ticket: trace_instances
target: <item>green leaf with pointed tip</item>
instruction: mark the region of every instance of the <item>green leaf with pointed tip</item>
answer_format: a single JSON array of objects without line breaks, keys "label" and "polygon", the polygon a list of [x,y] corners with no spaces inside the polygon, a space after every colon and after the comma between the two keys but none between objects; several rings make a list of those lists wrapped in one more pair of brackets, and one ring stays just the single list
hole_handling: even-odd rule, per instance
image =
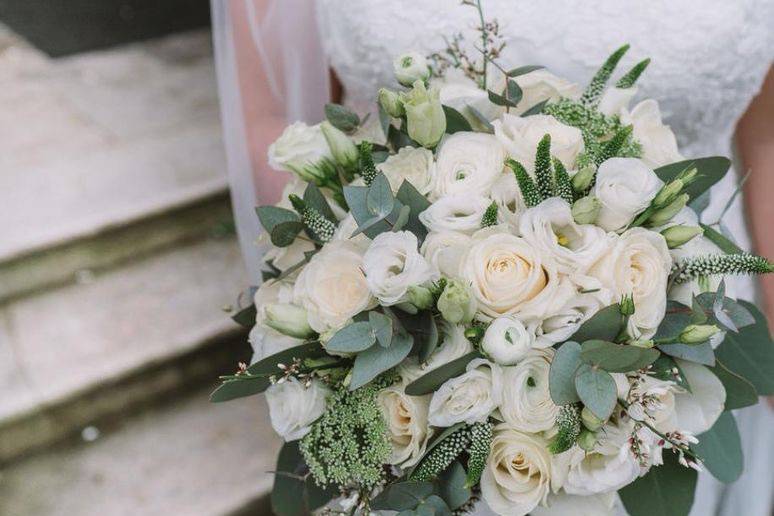
[{"label": "green leaf with pointed tip", "polygon": [[689,307],[675,301],[668,300],[665,315],[656,332],[653,338],[658,342],[676,341],[683,330],[689,325],[693,323],[692,316],[693,310]]},{"label": "green leaf with pointed tip", "polygon": [[410,352],[413,345],[413,337],[407,334],[399,333],[394,335],[390,346],[386,348],[381,346],[372,346],[366,350],[358,354],[353,365],[351,381],[349,386],[349,390],[354,390],[364,385],[372,380],[382,373],[398,365]]},{"label": "green leaf with pointed tip", "polygon": [[515,108],[516,104],[505,96],[498,94],[490,90],[487,90],[488,96],[489,101],[496,105]]},{"label": "green leaf with pointed tip", "polygon": [[366,197],[366,206],[368,210],[372,215],[384,218],[391,213],[395,204],[395,200],[389,183],[386,177],[383,173],[379,173],[374,179],[368,190]]},{"label": "green leaf with pointed tip", "polygon": [[411,208],[406,205],[402,205],[399,212],[398,216],[393,225],[392,231],[395,232],[401,231],[404,227],[409,221],[410,216],[411,212]]},{"label": "green leaf with pointed tip", "polygon": [[472,131],[473,129],[468,121],[460,112],[453,108],[445,105],[442,106],[446,117],[446,133],[451,134],[463,131]]},{"label": "green leaf with pointed tip", "polygon": [[660,167],[654,170],[656,174],[664,183],[668,183],[677,177],[677,175],[684,171],[696,168],[698,172],[696,179],[685,188],[684,192],[689,194],[691,199],[697,198],[703,193],[708,190],[724,176],[728,170],[731,163],[729,159],[725,157],[715,156],[681,161]]},{"label": "green leaf with pointed tip", "polygon": [[299,441],[293,441],[285,444],[280,451],[276,466],[274,484],[271,495],[271,502],[273,513],[279,516],[306,516],[327,503],[339,493],[337,486],[332,484],[325,489],[319,487],[314,480],[298,448]]},{"label": "green leaf with pointed tip", "polygon": [[470,488],[466,487],[466,479],[467,475],[465,469],[459,461],[454,461],[450,467],[439,476],[439,493],[450,509],[455,510],[459,508],[469,500],[472,494]]},{"label": "green leaf with pointed tip", "polygon": [[286,222],[282,222],[275,225],[270,233],[271,243],[278,247],[286,247],[292,244],[298,235],[305,227],[303,223],[299,221],[290,221]]},{"label": "green leaf with pointed tip", "polygon": [[587,364],[598,367],[609,372],[618,372],[622,373],[641,369],[653,363],[659,356],[659,352],[654,349],[648,349],[636,346],[624,345],[598,340],[591,340],[582,343],[581,359]]},{"label": "green leaf with pointed tip", "polygon": [[460,375],[465,372],[466,367],[469,362],[476,358],[482,357],[478,352],[474,351],[428,372],[416,380],[407,385],[405,390],[406,394],[413,396],[418,396],[433,393],[445,382],[449,379]]},{"label": "green leaf with pointed tip", "polygon": [[544,109],[550,100],[546,99],[536,104],[529,108],[521,114],[522,117],[526,117],[543,113]]},{"label": "green leaf with pointed tip", "polygon": [[354,353],[366,350],[372,346],[376,340],[376,335],[369,322],[364,321],[353,323],[343,328],[333,335],[325,346],[328,351],[348,353]]},{"label": "green leaf with pointed tip", "polygon": [[715,366],[709,369],[718,377],[724,387],[726,392],[726,397],[724,410],[732,410],[754,405],[758,402],[758,395],[754,387],[749,381],[725,367],[721,362],[716,360]]},{"label": "green leaf with pointed tip", "polygon": [[405,225],[405,229],[416,235],[420,245],[427,234],[427,229],[419,219],[419,215],[429,207],[430,203],[425,196],[420,193],[416,189],[410,182],[404,180],[399,189],[396,195],[397,200],[404,205],[410,207],[409,218]]},{"label": "green leaf with pointed tip", "polygon": [[598,369],[592,367],[587,364],[581,364],[578,368],[575,378],[575,384],[576,390],[580,399],[589,410],[601,420],[607,420],[614,410],[617,400],[617,390],[615,382],[613,378],[608,372]]},{"label": "green leaf with pointed tip", "polygon": [[329,204],[319,188],[313,183],[308,183],[303,195],[303,199],[307,206],[316,210],[324,217],[331,222],[337,225],[338,221]]},{"label": "green leaf with pointed tip", "polygon": [[266,205],[268,206],[260,206],[255,209],[261,224],[268,233],[271,233],[275,226],[281,223],[288,222],[300,222],[300,217],[294,211],[276,206]]},{"label": "green leaf with pointed tip", "polygon": [[281,371],[276,365],[281,364],[289,365],[296,359],[319,358],[329,356],[318,342],[310,342],[289,348],[267,357],[249,366],[247,370],[250,374],[257,375],[271,375],[276,374]]},{"label": "green leaf with pointed tip", "polygon": [[657,348],[662,352],[673,357],[709,366],[715,365],[715,357],[713,349],[709,342],[704,343],[693,345],[678,343],[657,345]]},{"label": "green leaf with pointed tip", "polygon": [[[743,306],[735,300],[724,296],[721,303],[718,298],[718,306],[713,306],[716,300],[714,292],[705,292],[696,297],[697,302],[708,315],[712,316],[711,322],[732,331],[754,324],[756,321],[752,314]],[[723,317],[724,314],[730,321],[726,321]],[[720,310],[721,314],[717,314],[718,310]]]},{"label": "green leaf with pointed tip", "polygon": [[376,510],[390,510],[394,511],[409,510],[414,508],[423,500],[432,495],[434,488],[430,482],[403,481],[387,485],[384,490],[371,500],[370,508]]},{"label": "green leaf with pointed tip", "polygon": [[568,341],[563,344],[557,351],[551,364],[549,372],[549,389],[551,397],[555,404],[560,406],[576,402],[580,400],[575,387],[575,380],[576,372],[581,363],[581,345],[576,342]]},{"label": "green leaf with pointed tip", "polygon": [[413,319],[417,320],[417,326],[409,330],[415,338],[415,342],[419,347],[418,356],[420,362],[426,361],[436,349],[439,341],[439,335],[436,321],[431,311],[422,311]]},{"label": "green leaf with pointed tip", "polygon": [[238,311],[230,317],[235,321],[235,322],[247,328],[252,328],[256,323],[256,318],[257,312],[256,308],[254,304],[250,304],[250,305]]},{"label": "green leaf with pointed tip", "polygon": [[390,225],[381,218],[374,217],[367,208],[366,199],[369,188],[364,186],[345,186],[343,190],[346,201],[355,220],[359,226],[369,225],[362,232],[370,238],[374,238],[381,233],[391,229]]},{"label": "green leaf with pointed tip", "polygon": [[693,503],[698,474],[695,470],[681,466],[677,461],[677,457],[675,453],[664,451],[664,465],[651,468],[648,473],[618,491],[620,497],[627,511],[630,516],[687,516]]},{"label": "green leaf with pointed tip", "polygon": [[324,109],[327,120],[335,127],[344,132],[347,133],[354,131],[360,124],[360,119],[358,115],[343,105],[332,103],[326,104]]},{"label": "green leaf with pointed tip", "polygon": [[744,252],[740,247],[713,228],[700,222],[699,225],[704,231],[703,236],[707,238],[721,249],[725,254],[740,254]]},{"label": "green leaf with pointed tip", "polygon": [[515,77],[527,74],[537,70],[544,69],[544,66],[538,65],[525,65],[509,70],[506,75],[509,77]]},{"label": "green leaf with pointed tip", "polygon": [[702,460],[704,465],[716,479],[725,483],[730,483],[736,481],[742,473],[744,460],[740,436],[734,416],[729,412],[723,412],[711,429],[697,437],[699,442],[691,446]]},{"label": "green leaf with pointed tip", "polygon": [[392,319],[388,316],[375,311],[368,312],[370,326],[378,343],[384,347],[389,347],[392,340],[393,330],[393,326]]},{"label": "green leaf with pointed tip", "polygon": [[491,134],[494,133],[494,127],[487,117],[474,107],[470,105],[466,105],[465,109],[471,116],[481,127],[478,129]]},{"label": "green leaf with pointed tip", "polygon": [[222,383],[210,396],[210,401],[215,403],[228,401],[261,393],[265,391],[271,384],[269,377],[256,377],[258,378],[228,380]]},{"label": "green leaf with pointed tip", "polygon": [[570,340],[578,342],[582,342],[596,339],[608,341],[613,341],[619,334],[623,324],[623,317],[620,312],[619,304],[614,304],[600,310],[588,320],[583,323]]},{"label": "green leaf with pointed tip", "polygon": [[508,100],[514,104],[518,104],[523,96],[523,91],[515,80],[508,79],[506,83],[506,95]]}]

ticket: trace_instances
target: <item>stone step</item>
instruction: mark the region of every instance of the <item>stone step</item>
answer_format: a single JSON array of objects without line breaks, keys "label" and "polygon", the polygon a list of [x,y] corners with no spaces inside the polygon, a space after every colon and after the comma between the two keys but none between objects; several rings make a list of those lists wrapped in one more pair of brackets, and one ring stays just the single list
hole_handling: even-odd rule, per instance
[{"label": "stone step", "polygon": [[103,429],[102,436],[92,442],[83,442],[28,459],[6,468],[0,476],[0,514],[32,516],[163,516],[174,515],[197,516],[226,516],[271,514],[264,497],[271,487],[277,452],[282,443],[268,424],[267,408],[263,395],[213,405],[207,401],[208,390],[199,390],[169,405],[141,413],[113,429]]},{"label": "stone step", "polygon": [[91,424],[126,414],[138,406],[201,381],[211,382],[217,375],[232,372],[237,362],[249,356],[244,332],[224,314],[221,307],[232,303],[246,284],[246,276],[238,246],[233,235],[200,241],[82,279],[80,283],[17,300],[0,307],[0,448],[0,464],[60,440]]}]

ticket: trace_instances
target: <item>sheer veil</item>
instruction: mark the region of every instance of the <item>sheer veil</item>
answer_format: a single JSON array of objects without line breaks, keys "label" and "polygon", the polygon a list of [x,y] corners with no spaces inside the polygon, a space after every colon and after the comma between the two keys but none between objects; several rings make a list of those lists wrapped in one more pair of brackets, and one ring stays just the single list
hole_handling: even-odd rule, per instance
[{"label": "sheer veil", "polygon": [[330,98],[328,67],[320,38],[314,0],[211,0],[214,50],[220,102],[223,136],[227,159],[227,168],[237,232],[252,284],[260,283],[261,257],[264,251],[257,241],[261,230],[254,211],[257,202],[277,202],[288,175],[269,169],[265,151],[287,124],[298,120],[313,123],[323,120],[323,106]]}]

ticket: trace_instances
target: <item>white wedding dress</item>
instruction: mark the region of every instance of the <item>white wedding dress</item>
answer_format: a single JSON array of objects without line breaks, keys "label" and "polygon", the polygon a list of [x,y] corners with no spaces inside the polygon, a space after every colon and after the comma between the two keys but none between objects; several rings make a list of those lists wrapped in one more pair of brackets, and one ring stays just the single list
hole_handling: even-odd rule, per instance
[{"label": "white wedding dress", "polygon": [[[653,61],[639,82],[639,97],[658,99],[666,122],[673,127],[683,156],[731,155],[734,127],[759,89],[774,56],[774,0],[651,0],[647,2],[612,0],[544,0],[540,1],[482,0],[486,19],[497,18],[507,44],[500,61],[510,66],[539,63],[556,74],[584,85],[611,51],[628,42],[632,47],[620,66],[622,71],[647,56]],[[397,87],[392,75],[392,60],[397,53],[414,50],[425,54],[445,48],[443,37],[462,31],[469,34],[478,22],[476,10],[455,0],[248,0],[212,0],[226,143],[238,226],[252,266],[256,261],[254,205],[256,191],[261,193],[264,156],[245,156],[244,131],[252,123],[235,104],[246,91],[243,82],[233,80],[235,46],[242,44],[232,28],[246,16],[253,42],[264,63],[285,85],[285,92],[271,87],[275,102],[285,104],[287,122],[300,119],[316,123],[321,117],[320,93],[328,94],[327,76],[318,65],[325,58],[343,85],[346,104],[367,108],[381,86]],[[774,468],[774,416],[764,403],[737,413],[744,442],[746,466],[742,479],[726,487],[704,473],[701,477],[692,515],[767,516],[771,509]],[[738,176],[733,170],[713,191],[711,204],[702,216],[707,223],[716,221],[736,187]],[[723,220],[744,249],[750,249],[740,195]],[[753,297],[753,282],[742,278],[733,285],[739,297]],[[308,75],[301,86],[294,79],[301,69]],[[317,81],[310,81],[309,70],[317,68]],[[300,45],[307,50],[289,56]],[[270,63],[272,50],[281,57]],[[243,9],[241,2],[258,5]],[[287,91],[294,84],[294,95]]]}]

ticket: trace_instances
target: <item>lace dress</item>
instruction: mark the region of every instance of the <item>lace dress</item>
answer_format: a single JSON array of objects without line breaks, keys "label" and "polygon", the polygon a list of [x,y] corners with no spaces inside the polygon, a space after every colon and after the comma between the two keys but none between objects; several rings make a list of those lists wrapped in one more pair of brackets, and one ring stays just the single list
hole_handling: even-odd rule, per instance
[{"label": "lace dress", "polygon": [[[623,71],[645,57],[653,58],[650,66],[640,81],[639,97],[657,98],[666,122],[672,126],[683,154],[689,157],[720,155],[731,156],[734,127],[759,89],[774,56],[774,0],[653,0],[645,2],[555,0],[547,1],[484,0],[485,17],[498,19],[507,45],[500,60],[510,65],[540,64],[559,75],[584,85],[611,51],[628,41],[632,47],[620,66]],[[317,13],[325,50],[346,92],[346,102],[359,107],[372,100],[381,86],[396,86],[392,74],[392,58],[399,52],[413,50],[428,53],[444,48],[443,37],[461,31],[470,33],[478,21],[476,10],[452,0],[317,0]],[[723,514],[768,516],[774,478],[770,465],[774,460],[774,447],[769,435],[774,419],[764,404],[738,413],[745,448],[746,472],[733,486],[723,486],[707,475],[702,475],[692,515]],[[712,201],[703,215],[705,222],[715,222],[739,180],[733,171],[713,190]],[[750,248],[740,196],[723,220],[742,248]],[[749,280],[741,279],[732,285],[739,297],[750,297],[755,290]]]}]

